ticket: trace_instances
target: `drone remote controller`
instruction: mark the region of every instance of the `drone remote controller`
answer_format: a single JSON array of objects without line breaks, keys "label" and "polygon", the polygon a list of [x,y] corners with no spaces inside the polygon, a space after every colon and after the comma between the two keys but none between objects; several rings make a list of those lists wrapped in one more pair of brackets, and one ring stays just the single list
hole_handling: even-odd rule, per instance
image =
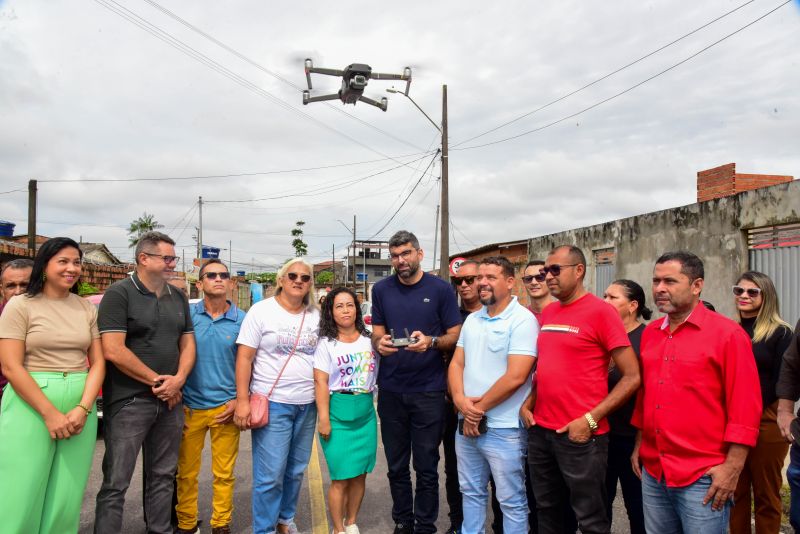
[{"label": "drone remote controller", "polygon": [[404,328],[404,330],[406,337],[402,338],[394,338],[394,331],[390,329],[391,340],[393,347],[406,347],[419,341],[419,339],[415,337],[410,337],[408,330]]}]

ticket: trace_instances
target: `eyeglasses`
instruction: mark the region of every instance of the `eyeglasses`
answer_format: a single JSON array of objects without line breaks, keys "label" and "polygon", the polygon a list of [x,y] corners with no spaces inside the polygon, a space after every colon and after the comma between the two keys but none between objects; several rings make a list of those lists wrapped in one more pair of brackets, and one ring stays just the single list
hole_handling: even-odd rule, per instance
[{"label": "eyeglasses", "polygon": [[524,276],[523,275],[522,280],[524,284],[530,284],[534,279],[538,282],[543,282],[545,279],[546,275],[544,274],[538,274],[536,275],[530,275]]},{"label": "eyeglasses", "polygon": [[553,275],[554,277],[558,277],[561,273],[562,269],[568,267],[574,267],[581,264],[567,264],[565,265],[553,264],[549,266],[544,266],[540,271],[540,276],[545,277],[548,273]]},{"label": "eyeglasses", "polygon": [[215,280],[219,277],[222,280],[230,280],[230,272],[209,272],[203,274],[203,277],[210,280]]},{"label": "eyeglasses", "polygon": [[300,274],[295,272],[291,272],[286,275],[291,281],[296,281],[299,277],[302,283],[307,283],[311,280],[311,276],[307,274]]},{"label": "eyeglasses", "polygon": [[178,256],[166,255],[156,254],[154,253],[144,252],[142,253],[148,256],[161,258],[166,264],[177,262],[179,258]]},{"label": "eyeglasses", "polygon": [[460,286],[464,281],[468,285],[472,285],[476,279],[478,277],[476,276],[471,276],[457,277],[457,276],[452,278],[452,279],[456,286]]},{"label": "eyeglasses", "polygon": [[733,286],[732,291],[735,296],[742,296],[745,292],[751,298],[756,298],[761,294],[762,290],[756,287],[754,288],[744,288],[740,286]]}]

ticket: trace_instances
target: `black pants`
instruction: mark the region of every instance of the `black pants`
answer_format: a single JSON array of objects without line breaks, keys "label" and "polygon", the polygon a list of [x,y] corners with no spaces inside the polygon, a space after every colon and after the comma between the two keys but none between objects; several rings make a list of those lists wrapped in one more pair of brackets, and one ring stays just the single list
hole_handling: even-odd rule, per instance
[{"label": "black pants", "polygon": [[640,480],[633,471],[630,460],[635,444],[635,437],[629,437],[613,435],[609,435],[608,456],[608,465],[606,477],[607,504],[606,509],[610,523],[612,518],[612,507],[617,488],[617,480],[620,484],[629,521],[631,534],[645,534],[642,497],[642,488]]},{"label": "black pants", "polygon": [[535,426],[529,431],[528,460],[537,507],[539,534],[561,534],[565,528],[565,516],[562,505],[568,498],[583,534],[610,534],[610,523],[606,511],[606,497],[605,480],[608,451],[608,435],[593,436],[587,443],[579,444],[570,441],[567,434],[558,434],[554,431]]},{"label": "black pants", "polygon": [[448,399],[446,403],[445,412],[445,419],[443,440],[445,483],[446,497],[449,509],[448,517],[451,525],[460,529],[463,520],[462,497],[459,484],[457,466],[457,458],[455,450],[455,433],[457,432],[458,420],[458,416],[455,410],[454,404]]},{"label": "black pants", "polygon": [[[414,527],[415,534],[426,534],[435,533],[438,513],[438,473],[439,449],[445,418],[445,392],[397,393],[380,390],[378,398],[378,411],[381,421],[382,440],[387,461],[389,483],[393,501],[392,516],[395,522]],[[416,477],[416,494],[412,496],[412,488],[409,464],[412,458]]]}]

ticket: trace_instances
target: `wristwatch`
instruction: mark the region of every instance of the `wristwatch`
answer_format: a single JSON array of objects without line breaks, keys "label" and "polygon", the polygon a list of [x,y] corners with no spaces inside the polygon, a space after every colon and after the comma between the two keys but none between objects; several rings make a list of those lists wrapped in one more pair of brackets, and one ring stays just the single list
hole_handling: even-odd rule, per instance
[{"label": "wristwatch", "polygon": [[592,433],[596,432],[598,429],[598,425],[594,418],[593,417],[590,412],[587,412],[584,416],[587,421],[589,425],[589,428]]},{"label": "wristwatch", "polygon": [[430,348],[438,348],[438,336],[433,336],[432,335]]}]

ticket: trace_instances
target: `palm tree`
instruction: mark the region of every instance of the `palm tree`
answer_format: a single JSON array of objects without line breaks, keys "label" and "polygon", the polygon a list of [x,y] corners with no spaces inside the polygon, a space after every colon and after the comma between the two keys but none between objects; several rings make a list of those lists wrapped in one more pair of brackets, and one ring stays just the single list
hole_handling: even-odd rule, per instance
[{"label": "palm tree", "polygon": [[130,223],[127,231],[129,235],[129,248],[135,247],[138,243],[141,236],[145,233],[165,227],[154,219],[154,215],[144,212],[142,216]]}]

